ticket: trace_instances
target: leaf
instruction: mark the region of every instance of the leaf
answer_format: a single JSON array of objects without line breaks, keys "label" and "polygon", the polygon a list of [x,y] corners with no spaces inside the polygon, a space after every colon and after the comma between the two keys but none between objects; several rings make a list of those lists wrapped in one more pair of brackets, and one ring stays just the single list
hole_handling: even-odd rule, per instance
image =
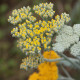
[{"label": "leaf", "polygon": [[59,75],[59,79],[57,80],[75,80],[73,78],[65,77],[61,75]]},{"label": "leaf", "polygon": [[[61,60],[59,64],[63,64],[63,65],[68,67],[75,68],[69,61],[65,60],[62,61]],[[79,60],[77,59],[69,58],[72,62],[77,63],[79,63]]]}]

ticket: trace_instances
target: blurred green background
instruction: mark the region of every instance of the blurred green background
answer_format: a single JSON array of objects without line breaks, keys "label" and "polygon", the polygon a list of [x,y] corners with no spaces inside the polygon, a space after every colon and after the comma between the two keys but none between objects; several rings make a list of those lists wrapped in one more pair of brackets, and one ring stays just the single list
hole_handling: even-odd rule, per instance
[{"label": "blurred green background", "polygon": [[[63,12],[69,13],[71,17],[72,21],[69,22],[69,25],[73,25],[77,23],[80,23],[80,0],[0,0],[0,80],[28,80],[28,76],[33,72],[37,70],[36,69],[32,69],[27,71],[23,70],[20,70],[20,65],[21,61],[25,56],[25,54],[21,52],[19,48],[16,47],[16,38],[14,38],[12,37],[10,32],[12,29],[13,28],[12,25],[7,22],[7,20],[13,9],[17,9],[22,7],[25,6],[27,6],[34,7],[32,6],[43,2],[43,3],[45,2],[49,2],[47,3],[52,2],[54,5],[54,9],[56,12],[55,16],[56,15],[59,14],[59,15]],[[68,70],[73,77],[77,80],[80,80],[80,71],[70,69],[69,67]]]}]

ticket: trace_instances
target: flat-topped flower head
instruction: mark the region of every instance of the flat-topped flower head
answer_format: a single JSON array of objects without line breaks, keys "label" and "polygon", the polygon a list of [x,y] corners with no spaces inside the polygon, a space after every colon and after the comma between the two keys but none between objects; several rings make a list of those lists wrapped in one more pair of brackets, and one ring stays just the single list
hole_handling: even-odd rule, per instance
[{"label": "flat-topped flower head", "polygon": [[[53,50],[58,52],[64,52],[65,50],[70,48],[71,50],[71,54],[74,55],[74,53],[77,49],[74,49],[75,46],[73,47],[73,44],[78,43],[79,42],[79,38],[80,38],[79,36],[79,34],[77,34],[78,32],[77,32],[77,29],[79,29],[79,26],[78,26],[79,24],[78,25],[76,24],[76,25],[74,25],[73,27],[65,25],[61,29],[56,37],[56,39],[55,39],[56,43],[53,44]],[[76,56],[78,54],[78,52],[75,53]],[[72,53],[72,52],[74,52]],[[78,31],[79,31],[79,30]],[[77,46],[76,46],[77,47]],[[74,49],[74,50],[73,49]]]},{"label": "flat-topped flower head", "polygon": [[33,9],[35,12],[36,13],[42,17],[45,18],[52,18],[55,12],[54,10],[53,12],[53,4],[51,3],[47,4],[49,3],[40,3],[39,5],[35,5],[33,8]]},{"label": "flat-topped flower head", "polygon": [[[56,59],[61,57],[54,51],[52,49],[51,51],[47,51],[43,52],[43,54],[44,58],[49,59]],[[57,63],[57,61],[55,62],[52,62],[50,63],[54,65],[56,63]],[[45,62],[48,63],[50,62]]]},{"label": "flat-topped flower head", "polygon": [[58,75],[58,69],[56,65],[52,66],[50,64],[42,63],[38,66],[39,72],[37,72],[39,73],[35,72],[31,75],[30,76],[28,80],[57,80],[59,76]]},{"label": "flat-topped flower head", "polygon": [[73,27],[74,33],[76,33],[80,38],[80,24],[75,24]]},{"label": "flat-topped flower head", "polygon": [[27,70],[29,68],[37,68],[40,63],[44,62],[43,57],[39,55],[34,55],[36,56],[33,55],[31,55],[23,59],[22,60],[22,64],[21,62],[20,68],[23,69]]},{"label": "flat-topped flower head", "polygon": [[70,49],[72,55],[75,56],[80,56],[80,40],[78,43],[73,45]]},{"label": "flat-topped flower head", "polygon": [[11,24],[16,25],[19,23],[21,23],[25,20],[26,22],[27,20],[31,22],[33,22],[37,19],[33,16],[32,15],[31,11],[30,13],[31,8],[28,6],[27,8],[25,7],[22,8],[17,10],[18,9],[16,9],[12,11],[12,15],[8,17],[10,18],[8,20]]}]

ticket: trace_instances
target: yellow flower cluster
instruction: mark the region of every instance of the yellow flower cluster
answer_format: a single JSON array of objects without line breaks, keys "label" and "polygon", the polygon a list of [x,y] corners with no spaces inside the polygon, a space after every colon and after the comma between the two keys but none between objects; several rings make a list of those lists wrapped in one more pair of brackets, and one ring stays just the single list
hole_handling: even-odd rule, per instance
[{"label": "yellow flower cluster", "polygon": [[[51,59],[56,59],[61,57],[58,55],[57,54],[55,51],[51,50],[52,51],[45,51],[43,54],[44,58]],[[55,63],[57,62],[53,62],[51,63]]]},{"label": "yellow flower cluster", "polygon": [[21,62],[20,68],[23,69],[27,70],[29,68],[37,68],[40,63],[44,62],[43,57],[39,55],[37,55],[33,56],[35,55],[31,56],[33,55],[27,57],[23,59],[22,60],[22,64]]},{"label": "yellow flower cluster", "polygon": [[17,10],[16,9],[12,11],[12,15],[11,17],[10,15],[8,20],[11,24],[15,25],[19,23],[22,23],[25,19],[26,23],[30,23],[35,21],[37,19],[33,16],[32,15],[31,11],[30,13],[31,8],[28,6],[27,8],[25,7],[22,8]]},{"label": "yellow flower cluster", "polygon": [[[34,72],[29,78],[28,80],[57,80],[58,78],[58,69],[56,63],[57,62],[43,62],[45,63],[41,63],[38,67],[39,73]],[[52,51],[47,52],[49,51],[47,51],[43,53],[43,56],[46,58],[50,59],[54,59],[59,58],[59,57],[56,52]]]},{"label": "yellow flower cluster", "polygon": [[[16,28],[13,28],[13,30],[11,31],[11,33],[13,37],[18,37],[18,41],[17,42],[18,42],[18,45],[16,45],[21,48],[22,51],[25,52],[34,54],[33,53],[35,54],[35,53],[41,53],[42,48],[45,51],[45,50],[50,50],[51,49],[51,42],[53,42],[51,41],[54,35],[54,33],[58,32],[61,27],[64,25],[65,22],[68,22],[70,20],[69,15],[65,13],[63,13],[61,14],[61,17],[58,15],[55,17],[55,19],[52,19],[49,21],[44,20],[42,21],[40,20],[38,22],[35,22],[36,19],[34,16],[32,16],[32,13],[30,11],[32,9],[29,6],[26,8],[26,7],[23,7],[24,8],[18,9],[18,10],[15,9],[15,10],[13,10],[13,12],[12,12],[12,16],[10,16],[8,20],[10,22],[16,26]],[[53,4],[51,3],[48,4],[48,3],[42,3],[42,4],[39,4],[39,6],[38,5],[33,7],[34,10],[35,10],[35,12],[38,11],[39,13],[43,13],[43,12],[46,13],[44,15],[46,15],[47,14],[48,16],[50,16],[50,14],[53,15],[54,12],[52,8],[53,8]],[[50,11],[52,11],[51,13]],[[50,14],[48,12],[50,12]],[[46,12],[43,11],[46,11]],[[49,10],[47,11],[47,10]],[[38,10],[39,10],[39,11]],[[19,18],[19,19],[18,19]]]},{"label": "yellow flower cluster", "polygon": [[39,73],[36,73],[36,72],[31,75],[28,80],[58,80],[58,69],[56,65],[52,65],[43,63],[39,65],[41,68],[39,71]]},{"label": "yellow flower cluster", "polygon": [[[41,45],[42,43],[45,50],[52,48],[50,46],[52,35],[53,37],[54,32],[57,32],[61,27],[64,23],[66,21],[63,21],[63,18],[59,19],[58,18],[58,14],[55,20],[51,19],[53,20],[47,22],[45,21],[41,21],[37,22],[32,25],[33,24],[28,24],[26,29],[26,27],[23,23],[22,26],[24,27],[19,28],[19,31],[21,32],[16,32],[20,34],[16,35],[16,34],[15,32],[15,36],[21,36],[21,37],[25,39],[26,40],[24,40],[21,42],[24,46],[23,51],[28,51],[30,53],[35,53],[36,48],[37,49],[39,53],[41,50]],[[19,44],[18,45],[19,47]]]},{"label": "yellow flower cluster", "polygon": [[54,10],[53,12],[53,5],[50,1],[49,5],[48,3],[40,3],[39,5],[35,5],[33,8],[33,9],[35,12],[36,13],[42,17],[43,18],[52,18],[55,12]]}]

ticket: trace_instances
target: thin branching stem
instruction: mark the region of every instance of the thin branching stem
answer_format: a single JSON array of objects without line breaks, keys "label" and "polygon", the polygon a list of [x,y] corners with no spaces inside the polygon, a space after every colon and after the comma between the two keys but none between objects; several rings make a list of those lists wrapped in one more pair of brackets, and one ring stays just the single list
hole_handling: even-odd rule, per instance
[{"label": "thin branching stem", "polygon": [[63,66],[61,63],[60,65],[62,69],[66,75],[67,77],[72,78],[68,72]]},{"label": "thin branching stem", "polygon": [[71,63],[77,68],[80,69],[80,66],[72,61],[65,55],[63,53],[59,53],[59,56],[60,54],[63,58],[64,56],[64,60],[65,59]]},{"label": "thin branching stem", "polygon": [[49,62],[53,62],[60,61],[64,60],[64,58],[52,59],[48,59],[44,58],[45,61]]},{"label": "thin branching stem", "polygon": [[66,77],[62,78],[57,80],[76,80],[71,78]]}]

